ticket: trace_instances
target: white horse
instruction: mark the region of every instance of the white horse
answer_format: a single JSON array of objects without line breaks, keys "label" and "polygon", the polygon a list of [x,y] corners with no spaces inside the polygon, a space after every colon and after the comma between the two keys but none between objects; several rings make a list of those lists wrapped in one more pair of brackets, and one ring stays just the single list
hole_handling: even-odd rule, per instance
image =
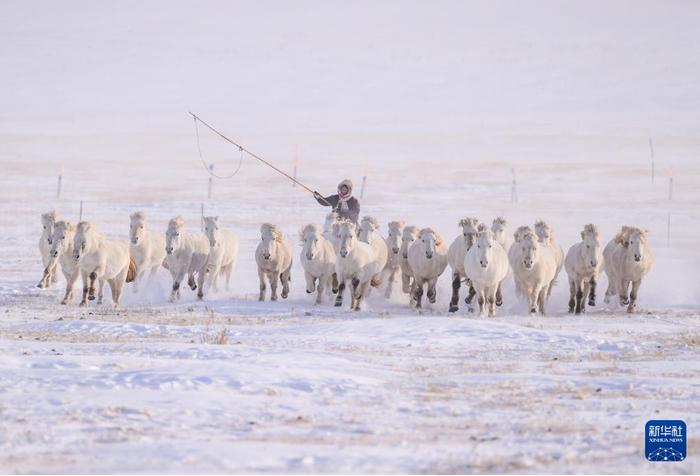
[{"label": "white horse", "polygon": [[137,275],[134,281],[134,291],[136,292],[139,283],[147,270],[150,270],[149,278],[152,279],[162,265],[166,255],[165,246],[165,240],[163,236],[153,232],[146,228],[146,221],[144,212],[139,211],[130,215],[130,240],[129,251],[136,264],[137,271]]},{"label": "white horse", "polygon": [[494,240],[498,242],[502,246],[504,250],[509,250],[509,245],[506,232],[507,226],[507,221],[502,217],[497,217],[492,221],[491,232],[492,230]]},{"label": "white horse", "polygon": [[495,316],[496,305],[501,305],[497,298],[502,281],[506,278],[509,268],[508,257],[503,247],[495,238],[491,231],[486,230],[478,233],[474,244],[467,253],[464,260],[464,268],[476,291],[481,315],[487,307],[489,316]]},{"label": "white horse", "polygon": [[526,295],[528,302],[528,307],[531,313],[539,312],[544,315],[548,291],[556,273],[556,263],[551,248],[539,242],[535,234],[526,232],[512,246],[514,252],[509,256],[516,286],[520,286],[520,292]]},{"label": "white horse", "polygon": [[609,283],[604,302],[608,302],[613,294],[619,294],[620,305],[627,305],[628,312],[633,312],[636,306],[637,295],[642,279],[652,268],[655,260],[647,242],[648,236],[648,231],[633,227],[623,226],[621,231],[617,235],[604,249],[604,267]]},{"label": "white horse", "polygon": [[436,302],[436,285],[439,277],[444,271],[448,263],[448,250],[440,234],[430,228],[424,228],[420,231],[418,239],[410,246],[408,253],[408,259],[414,277],[413,296],[416,308],[421,308],[421,303],[424,287],[427,283],[427,298],[432,305]]},{"label": "white horse", "polygon": [[305,272],[306,288],[306,292],[310,294],[317,290],[316,304],[321,304],[323,292],[336,286],[333,284],[335,272],[336,253],[332,243],[322,235],[324,234],[319,225],[309,224],[304,227],[300,232],[300,239],[302,243],[302,250],[300,256],[300,261]]},{"label": "white horse", "polygon": [[563,266],[564,260],[564,252],[562,247],[558,244],[554,238],[551,225],[550,225],[542,220],[540,220],[535,223],[535,232],[539,241],[550,248],[556,264],[556,272],[548,290],[548,297],[550,296],[557,278]]},{"label": "white horse", "polygon": [[130,257],[127,243],[108,239],[97,231],[89,222],[83,221],[78,223],[73,246],[73,257],[76,262],[81,274],[83,283],[83,292],[81,306],[87,304],[87,300],[95,300],[95,283],[100,281],[100,303],[102,296],[102,287],[104,282],[109,283],[114,307],[119,307],[123,288],[125,282],[132,282],[135,278],[137,271],[134,260]]},{"label": "white horse", "polygon": [[359,240],[357,236],[357,228],[355,224],[347,220],[339,224],[338,235],[338,250],[336,256],[336,272],[339,284],[335,304],[336,308],[342,306],[344,289],[349,280],[351,285],[351,309],[359,311],[362,300],[366,295],[368,287],[376,275],[384,268],[377,259],[375,249],[369,244]]},{"label": "white horse", "polygon": [[388,235],[385,239],[388,251],[388,258],[384,273],[387,277],[387,284],[385,292],[385,298],[390,299],[393,288],[393,284],[397,275],[401,270],[401,257],[400,253],[401,249],[403,231],[405,226],[404,221],[391,221],[388,225]]},{"label": "white horse", "polygon": [[585,311],[586,299],[591,306],[595,306],[595,288],[600,271],[603,264],[603,257],[597,227],[593,224],[586,224],[581,234],[582,241],[571,246],[566,254],[565,263],[565,268],[568,278],[570,291],[569,312],[579,314]]},{"label": "white horse", "polygon": [[[513,234],[514,240],[508,248],[508,258],[511,265],[516,260],[520,259],[521,246],[520,245],[521,240],[528,234],[534,234],[534,230],[528,226],[519,226]],[[516,295],[521,296],[525,295],[523,291],[517,276],[514,273],[514,282]]]},{"label": "white horse", "polygon": [[73,251],[73,245],[75,234],[75,226],[63,220],[55,222],[53,234],[51,238],[51,247],[49,252],[50,260],[49,265],[45,268],[45,272],[43,280],[48,283],[51,277],[49,270],[56,269],[56,261],[60,263],[62,272],[66,280],[66,288],[65,295],[61,303],[65,305],[69,302],[72,297],[74,285],[78,278],[80,273],[78,266],[72,255]]},{"label": "white horse", "polygon": [[387,264],[389,255],[386,242],[380,234],[378,230],[380,226],[376,218],[370,216],[366,216],[362,218],[359,229],[359,239],[364,242],[370,244],[374,250],[376,259],[379,266],[380,272],[373,277],[372,284],[373,287],[380,287],[382,280],[382,270],[384,270]]},{"label": "white horse", "polygon": [[220,228],[218,216],[213,217],[204,217],[204,231],[209,243],[209,251],[204,270],[198,277],[198,298],[202,300],[204,291],[204,281],[205,275],[209,275],[211,284],[214,290],[218,291],[217,281],[220,274],[225,275],[225,290],[229,290],[230,277],[235,266],[239,250],[239,242],[238,238],[234,232],[230,230]]},{"label": "white horse", "polygon": [[413,272],[408,261],[408,251],[410,247],[418,238],[420,231],[418,227],[411,225],[404,227],[402,235],[400,253],[400,265],[402,277],[402,291],[411,296],[411,302],[413,299]]},{"label": "white horse", "polygon": [[180,215],[169,221],[165,236],[166,263],[173,280],[172,290],[170,298],[171,302],[180,297],[180,285],[186,274],[189,276],[187,282],[191,290],[195,291],[197,287],[196,279],[200,275],[204,274],[210,246],[205,236],[201,235],[193,235],[187,232],[184,220]]},{"label": "white horse", "polygon": [[323,236],[328,240],[333,241],[334,237],[334,225],[339,222],[339,217],[338,213],[334,212],[329,212],[326,216],[323,229]]},{"label": "white horse", "polygon": [[50,251],[52,244],[52,236],[54,232],[54,226],[57,219],[56,212],[52,210],[41,215],[42,233],[38,243],[40,253],[44,269],[44,273],[41,280],[37,285],[38,288],[47,288],[56,283],[57,279],[56,267],[57,261],[51,260]]},{"label": "white horse", "polygon": [[469,291],[465,301],[469,306],[474,296],[475,292],[464,269],[464,259],[467,252],[474,242],[477,231],[478,219],[474,218],[465,218],[460,220],[458,225],[462,228],[462,232],[450,245],[448,251],[448,262],[450,266],[452,275],[452,297],[450,303],[449,312],[455,312],[458,310],[459,296],[462,280],[465,280]]},{"label": "white horse", "polygon": [[266,277],[269,282],[271,290],[271,300],[276,302],[278,280],[282,283],[282,291],[281,296],[284,300],[288,297],[289,289],[289,282],[291,278],[292,256],[292,246],[290,241],[285,238],[278,226],[268,223],[263,223],[260,228],[261,236],[261,242],[259,243],[255,253],[255,258],[257,265],[260,284],[260,288],[259,301],[264,301],[266,289]]}]

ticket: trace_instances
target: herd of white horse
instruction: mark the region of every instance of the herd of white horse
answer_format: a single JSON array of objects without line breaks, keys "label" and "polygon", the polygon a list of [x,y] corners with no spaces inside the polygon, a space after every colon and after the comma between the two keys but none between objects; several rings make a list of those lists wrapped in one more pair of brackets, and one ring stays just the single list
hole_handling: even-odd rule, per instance
[{"label": "herd of white horse", "polygon": [[[604,302],[616,295],[629,312],[634,312],[640,283],[653,265],[654,259],[647,243],[647,230],[625,226],[602,248],[597,227],[591,224],[583,226],[580,240],[565,253],[554,237],[551,226],[542,221],[516,229],[512,240],[507,236],[505,219],[497,217],[490,226],[474,218],[465,218],[459,221],[461,232],[448,247],[439,233],[431,228],[421,228],[396,221],[389,222],[387,236],[381,236],[379,223],[374,217],[365,216],[359,224],[338,219],[336,213],[329,213],[323,226],[309,223],[300,230],[301,249],[300,260],[304,271],[307,294],[316,293],[315,304],[321,304],[324,295],[335,294],[335,306],[342,306],[346,288],[350,291],[351,309],[358,310],[372,287],[380,287],[386,279],[384,296],[390,299],[396,277],[401,275],[401,290],[410,296],[411,305],[421,309],[424,291],[430,304],[436,302],[436,283],[449,265],[452,279],[452,295],[448,311],[458,311],[461,287],[467,290],[465,302],[469,305],[476,299],[481,314],[493,316],[503,301],[501,286],[508,275],[512,274],[517,294],[527,300],[529,312],[544,314],[549,296],[562,268],[567,272],[570,291],[569,313],[585,313],[586,304],[595,305],[597,280],[603,269],[609,280]],[[184,220],[179,216],[170,220],[165,234],[149,231],[144,212],[130,214],[129,243],[108,239],[89,222],[82,221],[76,225],[58,219],[54,211],[41,215],[43,230],[39,245],[45,272],[37,287],[44,288],[56,283],[59,264],[66,281],[65,295],[61,303],[66,304],[71,300],[75,283],[80,275],[83,285],[81,305],[95,299],[102,303],[104,283],[109,283],[114,306],[119,307],[124,284],[132,281],[136,288],[149,270],[151,279],[162,266],[172,275],[171,301],[179,299],[181,283],[187,276],[187,285],[202,299],[206,289],[218,290],[218,279],[223,276],[227,290],[239,251],[239,241],[234,232],[220,227],[218,217],[204,217],[204,234],[194,234],[187,231]],[[281,298],[288,297],[293,257],[293,245],[277,225],[265,223],[260,227],[260,241],[255,251],[260,287],[259,300],[264,301],[269,284],[271,301],[277,300],[278,285],[282,285]]]}]

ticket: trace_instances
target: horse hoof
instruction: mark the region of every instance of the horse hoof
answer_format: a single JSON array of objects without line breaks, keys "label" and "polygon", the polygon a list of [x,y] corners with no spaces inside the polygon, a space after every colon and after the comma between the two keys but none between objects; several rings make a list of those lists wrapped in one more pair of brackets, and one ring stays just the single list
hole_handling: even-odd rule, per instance
[{"label": "horse hoof", "polygon": [[502,306],[503,302],[502,300],[497,300],[495,304],[499,307]]},{"label": "horse hoof", "polygon": [[588,303],[588,305],[594,307],[595,305],[595,301],[589,300]]},{"label": "horse hoof", "polygon": [[340,302],[336,301],[334,305],[334,307],[340,307],[342,306],[342,302]]},{"label": "horse hoof", "polygon": [[315,291],[311,290],[308,290],[307,288],[306,292],[307,294],[311,294]]},{"label": "horse hoof", "polygon": [[95,300],[95,296],[88,296],[88,300],[92,301]]},{"label": "horse hoof", "polygon": [[333,288],[332,291],[333,294],[337,294],[338,293],[338,289],[337,288]]},{"label": "horse hoof", "polygon": [[39,283],[35,286],[38,288],[43,289],[44,287],[42,283]]},{"label": "horse hoof", "polygon": [[456,306],[450,306],[449,308],[449,312],[452,313],[457,312],[459,308]]},{"label": "horse hoof", "polygon": [[535,308],[531,308],[530,310],[530,314],[535,314],[537,313],[537,309]]}]

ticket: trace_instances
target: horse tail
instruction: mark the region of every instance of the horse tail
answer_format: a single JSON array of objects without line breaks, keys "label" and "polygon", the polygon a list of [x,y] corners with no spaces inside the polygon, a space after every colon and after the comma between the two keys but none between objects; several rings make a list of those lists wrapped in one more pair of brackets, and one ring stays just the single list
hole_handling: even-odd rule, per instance
[{"label": "horse tail", "polygon": [[130,256],[129,264],[126,278],[126,282],[129,283],[134,281],[136,277],[137,272],[137,268],[136,263],[133,257]]}]

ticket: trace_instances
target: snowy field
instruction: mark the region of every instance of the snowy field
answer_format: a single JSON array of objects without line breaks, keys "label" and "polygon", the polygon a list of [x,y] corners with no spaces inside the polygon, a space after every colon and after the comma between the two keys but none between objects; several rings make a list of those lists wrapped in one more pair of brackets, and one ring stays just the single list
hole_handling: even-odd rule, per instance
[{"label": "snowy field", "polygon": [[[698,5],[691,2],[571,2],[564,11],[558,2],[466,3],[409,4],[335,3],[120,3],[118,8],[90,2],[5,2],[0,9],[3,106],[0,121],[0,473],[210,472],[449,473],[525,472],[698,473],[700,413],[700,251],[700,132],[698,125],[700,67],[696,55]],[[386,222],[396,219],[438,229],[449,242],[457,235],[459,218],[506,216],[510,229],[546,218],[564,249],[577,242],[583,224],[596,222],[606,243],[623,223],[648,228],[656,265],[642,285],[636,314],[601,300],[582,317],[566,314],[568,293],[563,272],[544,316],[529,316],[508,279],[497,318],[478,317],[464,308],[449,316],[450,279],[446,273],[439,282],[437,303],[417,313],[397,287],[390,302],[375,290],[361,312],[311,305],[298,261],[293,265],[291,297],[281,302],[257,302],[258,283],[253,256],[260,222],[276,222],[295,241],[302,224],[322,221],[325,212],[309,195],[248,157],[233,179],[213,182],[213,199],[207,199],[207,177],[197,154],[189,108],[289,172],[297,149],[299,179],[328,194],[342,178],[368,179],[361,210]],[[43,273],[37,246],[41,213],[54,208],[60,217],[77,222],[82,199],[84,216],[110,237],[127,239],[130,212],[143,210],[152,228],[163,232],[169,218],[181,213],[192,231],[198,230],[201,204],[241,237],[241,253],[230,289],[198,301],[188,290],[177,304],[168,303],[169,276],[166,270],[137,294],[128,285],[122,307],[59,305],[64,282],[47,291],[34,287]],[[689,429],[688,459],[680,464],[647,463],[644,457],[644,423],[650,419],[684,419]],[[204,155],[222,175],[236,169],[239,155],[210,134],[202,134]],[[649,136],[654,140],[656,179],[651,182]],[[518,200],[511,202],[511,169],[515,170]],[[56,200],[56,177],[64,169],[62,197]],[[668,198],[669,174],[674,178],[673,201]],[[598,290],[601,299],[608,281],[603,276]]]}]

